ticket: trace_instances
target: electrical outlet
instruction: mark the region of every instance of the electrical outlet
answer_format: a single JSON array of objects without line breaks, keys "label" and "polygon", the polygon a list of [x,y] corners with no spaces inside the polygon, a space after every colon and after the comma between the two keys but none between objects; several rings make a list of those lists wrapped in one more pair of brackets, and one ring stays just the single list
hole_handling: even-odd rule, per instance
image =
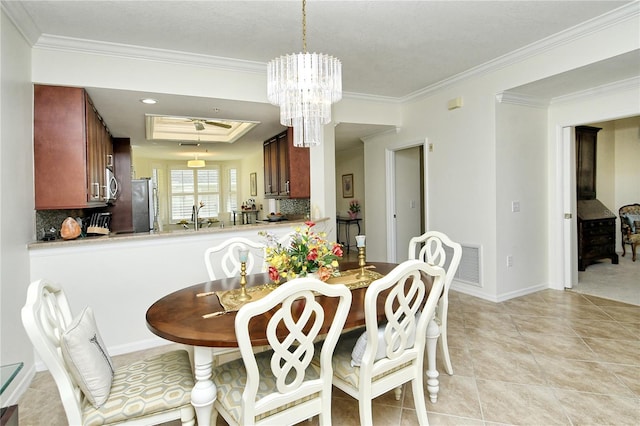
[{"label": "electrical outlet", "polygon": [[515,212],[520,212],[520,202],[518,201],[512,201],[512,212],[517,213]]},{"label": "electrical outlet", "polygon": [[507,267],[513,267],[513,257],[512,255],[508,255],[507,258]]}]

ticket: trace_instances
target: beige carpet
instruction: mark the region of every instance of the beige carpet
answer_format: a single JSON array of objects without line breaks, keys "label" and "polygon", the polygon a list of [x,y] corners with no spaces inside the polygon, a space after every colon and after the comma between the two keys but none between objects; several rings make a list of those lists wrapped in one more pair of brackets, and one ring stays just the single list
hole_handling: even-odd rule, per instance
[{"label": "beige carpet", "polygon": [[630,250],[628,250],[626,256],[623,258],[619,252],[619,264],[614,264],[608,259],[601,260],[588,266],[584,272],[578,272],[578,285],[571,289],[579,293],[591,295],[632,304],[636,305],[640,305],[640,258],[633,262],[631,258]]}]

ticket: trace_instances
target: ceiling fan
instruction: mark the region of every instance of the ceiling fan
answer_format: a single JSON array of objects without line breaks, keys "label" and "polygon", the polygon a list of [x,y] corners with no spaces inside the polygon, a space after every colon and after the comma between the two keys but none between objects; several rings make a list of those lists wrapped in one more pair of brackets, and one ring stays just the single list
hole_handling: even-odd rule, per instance
[{"label": "ceiling fan", "polygon": [[205,124],[215,126],[223,128],[228,129],[232,127],[231,125],[225,123],[207,120],[201,119],[199,119],[188,118],[186,119],[194,123],[195,128],[197,131],[201,131],[205,129],[204,123]]}]

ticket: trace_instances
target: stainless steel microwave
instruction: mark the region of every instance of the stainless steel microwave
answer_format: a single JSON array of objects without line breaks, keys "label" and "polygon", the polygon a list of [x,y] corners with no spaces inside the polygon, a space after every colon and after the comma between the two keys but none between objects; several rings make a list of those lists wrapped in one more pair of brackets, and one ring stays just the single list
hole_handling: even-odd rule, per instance
[{"label": "stainless steel microwave", "polygon": [[117,198],[119,190],[119,185],[114,173],[108,166],[105,170],[105,201],[109,203],[114,202]]}]

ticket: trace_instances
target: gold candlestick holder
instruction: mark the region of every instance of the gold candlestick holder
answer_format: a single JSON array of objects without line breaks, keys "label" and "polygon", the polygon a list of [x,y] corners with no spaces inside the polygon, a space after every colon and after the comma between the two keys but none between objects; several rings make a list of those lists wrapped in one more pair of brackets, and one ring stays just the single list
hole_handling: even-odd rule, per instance
[{"label": "gold candlestick holder", "polygon": [[240,281],[241,288],[240,290],[240,294],[235,297],[236,300],[242,302],[247,301],[252,299],[252,298],[246,291],[246,282],[247,284],[246,275],[246,262],[241,262]]},{"label": "gold candlestick holder", "polygon": [[365,270],[366,261],[365,258],[365,248],[364,246],[362,247],[358,247],[358,259],[360,270],[360,271],[356,277],[361,279],[366,277]]}]

